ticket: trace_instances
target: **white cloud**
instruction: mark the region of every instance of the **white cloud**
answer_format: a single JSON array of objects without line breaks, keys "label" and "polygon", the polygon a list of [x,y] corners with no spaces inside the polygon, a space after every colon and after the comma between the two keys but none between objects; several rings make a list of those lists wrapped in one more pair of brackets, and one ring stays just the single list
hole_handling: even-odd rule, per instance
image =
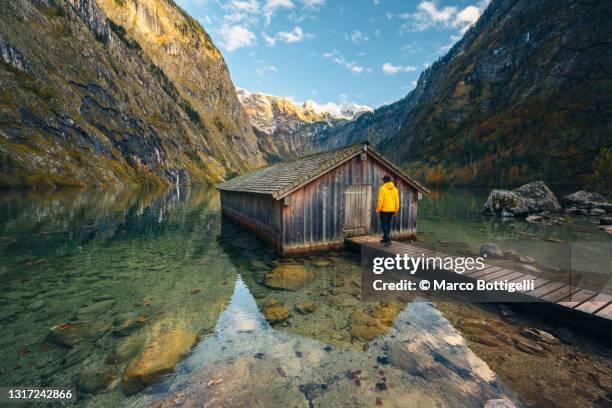
[{"label": "white cloud", "polygon": [[349,37],[352,42],[356,44],[360,44],[366,42],[370,39],[366,33],[362,33],[360,30],[356,30],[351,33]]},{"label": "white cloud", "polygon": [[291,0],[267,0],[263,8],[263,12],[265,19],[266,25],[270,25],[271,19],[275,12],[279,9],[291,9],[295,6]]},{"label": "white cloud", "polygon": [[467,29],[477,21],[480,15],[481,11],[478,7],[474,6],[468,6],[456,14],[453,23],[454,26],[460,28],[462,32],[466,31]]},{"label": "white cloud", "polygon": [[297,26],[291,31],[287,32],[279,32],[277,35],[280,40],[287,43],[292,43],[299,42],[303,40],[305,36],[303,31],[301,27]]},{"label": "white cloud", "polygon": [[276,38],[268,35],[264,32],[263,34],[262,32],[262,38],[263,36],[264,40],[268,46],[274,46],[276,43]]},{"label": "white cloud", "polygon": [[353,72],[358,74],[364,71],[364,67],[360,65],[354,61],[347,61],[345,57],[336,49],[335,49],[330,52],[323,53],[322,55],[324,58],[332,60],[336,64],[343,66]]},{"label": "white cloud", "polygon": [[416,71],[416,67],[412,66],[397,66],[390,63],[387,63],[383,64],[382,69],[385,74],[392,75],[399,73],[413,72]]},{"label": "white cloud", "polygon": [[275,35],[271,36],[264,32],[261,34],[264,40],[268,46],[274,46],[279,40],[286,43],[294,43],[302,41],[305,39],[310,39],[315,37],[311,34],[305,33],[301,27],[297,26],[293,30],[289,31],[283,31],[279,32]]},{"label": "white cloud", "polygon": [[260,8],[259,3],[255,0],[233,0],[228,2],[226,6],[227,8],[241,11],[254,14],[259,12]]},{"label": "white cloud", "polygon": [[231,26],[229,25],[223,25],[218,31],[218,33],[221,38],[221,45],[226,51],[230,52],[243,47],[252,46],[256,44],[256,37],[254,33],[244,26],[236,25]]},{"label": "white cloud", "polygon": [[317,9],[325,5],[326,1],[327,0],[302,0],[304,7],[312,9]]},{"label": "white cloud", "polygon": [[398,14],[397,17],[408,21],[400,27],[400,31],[423,31],[434,27],[443,28],[459,29],[462,34],[472,25],[477,21],[481,13],[488,3],[488,0],[481,0],[478,6],[470,5],[462,9],[452,6],[447,6],[439,7],[436,0],[424,0],[418,4],[416,12]]},{"label": "white cloud", "polygon": [[270,65],[259,68],[255,70],[259,77],[263,77],[266,76],[267,73],[274,73],[278,72],[278,70],[275,66],[271,65]]}]

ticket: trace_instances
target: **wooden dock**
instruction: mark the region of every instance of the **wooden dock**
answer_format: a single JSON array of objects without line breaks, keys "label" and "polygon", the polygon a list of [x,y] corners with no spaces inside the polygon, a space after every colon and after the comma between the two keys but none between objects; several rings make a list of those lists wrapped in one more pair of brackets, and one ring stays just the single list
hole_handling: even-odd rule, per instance
[{"label": "wooden dock", "polygon": [[[428,271],[428,273],[453,274],[460,279],[475,283],[477,280],[518,282],[524,280],[534,280],[534,286],[533,290],[522,292],[520,296],[523,303],[534,302],[533,306],[546,307],[561,313],[574,315],[591,324],[595,321],[603,324],[600,328],[607,331],[612,329],[612,296],[608,294],[585,289],[559,282],[553,281],[522,272],[512,270],[489,264],[485,264],[485,268],[471,272],[459,273],[451,270],[435,271]],[[373,250],[386,255],[393,256],[406,254],[410,256],[443,257],[441,258],[452,257],[451,255],[403,242],[393,241],[391,246],[385,247],[380,241],[380,236],[367,235],[347,238],[347,244],[354,249],[359,249],[363,246],[368,246]]]}]

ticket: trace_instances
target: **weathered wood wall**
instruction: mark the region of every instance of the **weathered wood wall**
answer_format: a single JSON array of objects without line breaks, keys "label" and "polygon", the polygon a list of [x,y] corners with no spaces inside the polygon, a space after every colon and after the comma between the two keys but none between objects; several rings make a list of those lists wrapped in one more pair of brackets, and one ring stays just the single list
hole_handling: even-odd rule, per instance
[{"label": "weathered wood wall", "polygon": [[379,220],[375,210],[379,186],[383,185],[382,178],[385,174],[390,175],[400,192],[401,205],[399,214],[394,218],[392,225],[392,237],[396,239],[404,239],[416,237],[416,220],[417,194],[416,190],[394,175],[382,164],[369,155],[362,155],[354,158],[297,190],[284,199],[282,207],[282,251],[285,255],[306,253],[341,247],[344,241],[343,227],[344,223],[344,188],[349,185],[362,184],[372,185],[371,216],[370,231],[365,233],[381,233]]},{"label": "weathered wood wall", "polygon": [[281,210],[281,202],[268,195],[228,191],[221,191],[221,205],[222,213],[237,222],[241,224],[268,242],[274,245],[280,252]]}]

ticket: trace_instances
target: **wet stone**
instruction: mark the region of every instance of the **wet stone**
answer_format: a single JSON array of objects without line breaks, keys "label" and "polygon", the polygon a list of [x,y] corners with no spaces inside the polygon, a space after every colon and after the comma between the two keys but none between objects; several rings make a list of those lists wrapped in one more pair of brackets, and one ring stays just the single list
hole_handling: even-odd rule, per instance
[{"label": "wet stone", "polygon": [[294,291],[298,290],[311,283],[314,279],[314,274],[302,265],[289,263],[285,263],[278,266],[271,272],[266,275],[265,280],[265,285],[272,288]]},{"label": "wet stone", "polygon": [[560,341],[553,335],[543,330],[535,328],[523,328],[520,333],[524,337],[540,342],[553,345],[560,344]]},{"label": "wet stone", "polygon": [[83,321],[74,321],[55,326],[51,328],[48,335],[48,339],[55,344],[71,348],[92,338],[93,336],[91,326],[87,323]]},{"label": "wet stone", "polygon": [[545,349],[536,343],[516,336],[511,339],[513,339],[515,348],[526,353],[538,356],[542,356],[546,353]]},{"label": "wet stone", "polygon": [[357,339],[364,341],[371,341],[379,335],[386,332],[387,328],[383,325],[375,318],[363,312],[356,311],[351,313],[350,317],[351,321],[350,330],[350,334]]},{"label": "wet stone", "polygon": [[316,309],[316,304],[312,301],[306,301],[298,304],[296,306],[297,309],[300,313],[305,314],[313,313]]},{"label": "wet stone", "polygon": [[81,391],[85,393],[95,394],[105,390],[112,381],[116,379],[116,375],[112,367],[99,364],[95,364],[91,365],[87,365],[79,375],[77,381],[77,388]]},{"label": "wet stone", "polygon": [[190,331],[183,329],[173,329],[150,341],[143,351],[129,363],[124,372],[122,378],[122,385],[126,394],[132,394],[151,384],[160,380],[162,376],[173,371],[175,366],[180,360],[191,348],[197,340],[197,335]]},{"label": "wet stone", "polygon": [[262,311],[266,319],[270,324],[274,324],[279,323],[287,319],[290,315],[289,310],[282,305],[278,300],[274,298],[270,298],[265,301],[262,308]]},{"label": "wet stone", "polygon": [[139,329],[145,325],[149,318],[149,316],[145,314],[127,313],[116,316],[113,325],[112,334],[119,336],[126,336]]}]

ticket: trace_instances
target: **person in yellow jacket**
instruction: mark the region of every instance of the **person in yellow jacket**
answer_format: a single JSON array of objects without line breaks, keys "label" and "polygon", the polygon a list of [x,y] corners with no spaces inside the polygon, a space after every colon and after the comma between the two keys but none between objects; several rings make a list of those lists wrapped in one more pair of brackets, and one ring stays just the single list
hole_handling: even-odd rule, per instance
[{"label": "person in yellow jacket", "polygon": [[387,174],[383,178],[384,184],[379,188],[376,211],[380,215],[381,228],[383,232],[383,238],[380,242],[387,243],[391,243],[390,234],[392,217],[399,211],[400,203],[398,191],[391,179]]}]

